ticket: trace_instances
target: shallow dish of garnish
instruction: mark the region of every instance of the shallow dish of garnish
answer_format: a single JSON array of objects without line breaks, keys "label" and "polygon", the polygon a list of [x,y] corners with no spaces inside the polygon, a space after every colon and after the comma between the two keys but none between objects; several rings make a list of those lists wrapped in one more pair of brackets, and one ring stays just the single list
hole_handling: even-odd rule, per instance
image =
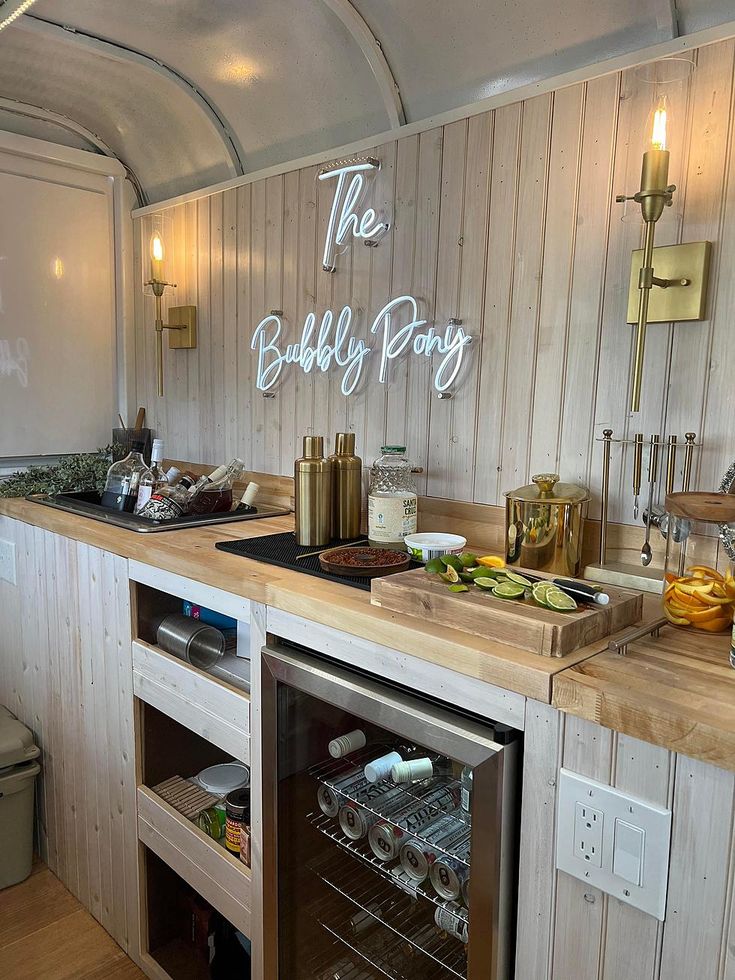
[{"label": "shallow dish of garnish", "polygon": [[405,570],[409,567],[411,557],[408,553],[368,547],[342,547],[323,552],[319,557],[320,563],[324,570],[333,574],[360,577],[378,577]]}]

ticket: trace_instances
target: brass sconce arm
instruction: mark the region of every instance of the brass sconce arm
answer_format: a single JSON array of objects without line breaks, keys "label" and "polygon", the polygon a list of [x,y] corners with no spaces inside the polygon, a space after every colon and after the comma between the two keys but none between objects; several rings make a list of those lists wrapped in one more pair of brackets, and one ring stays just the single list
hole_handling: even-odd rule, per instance
[{"label": "brass sconce arm", "polygon": [[175,331],[177,335],[169,337],[169,347],[179,349],[195,349],[197,344],[196,306],[171,307],[168,311],[171,322],[165,323],[163,319],[162,306],[162,296],[167,285],[176,288],[176,284],[152,279],[145,284],[152,287],[155,300],[156,357],[157,373],[157,393],[159,397],[163,396],[164,390],[163,363],[163,330]]}]

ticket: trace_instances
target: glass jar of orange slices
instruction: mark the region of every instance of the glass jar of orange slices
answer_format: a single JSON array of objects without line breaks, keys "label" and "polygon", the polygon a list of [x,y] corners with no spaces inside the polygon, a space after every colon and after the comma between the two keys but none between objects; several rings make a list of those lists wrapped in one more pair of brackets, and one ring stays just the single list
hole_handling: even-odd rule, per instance
[{"label": "glass jar of orange slices", "polygon": [[666,538],[666,560],[663,599],[664,614],[670,623],[678,627],[712,633],[724,633],[731,630],[735,613],[735,495],[719,493],[681,492],[668,494],[666,498],[666,513],[661,519],[661,529]]}]

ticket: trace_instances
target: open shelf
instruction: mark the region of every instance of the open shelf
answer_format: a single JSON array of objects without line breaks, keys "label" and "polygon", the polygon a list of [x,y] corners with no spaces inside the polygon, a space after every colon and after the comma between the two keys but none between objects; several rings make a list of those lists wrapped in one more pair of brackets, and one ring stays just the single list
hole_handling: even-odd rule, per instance
[{"label": "open shelf", "polygon": [[229,853],[224,846],[206,835],[192,822],[185,818],[147,787],[139,787],[137,792],[138,808],[138,838],[177,873],[246,936],[250,933],[251,880],[250,871],[240,860]]},{"label": "open shelf", "polygon": [[179,873],[147,846],[143,849],[145,900],[144,937],[143,959],[150,976],[175,980],[211,980],[208,936],[220,914],[235,928],[241,928],[222,909],[218,909],[196,885],[186,881]]},{"label": "open shelf", "polygon": [[[147,641],[139,640],[132,643],[134,693],[138,698],[172,718],[188,729],[217,745],[241,761],[249,764],[250,752],[250,697],[248,693],[207,672],[202,671],[180,660]],[[249,671],[249,661],[243,661],[242,671]],[[233,656],[228,662],[242,660]]]}]

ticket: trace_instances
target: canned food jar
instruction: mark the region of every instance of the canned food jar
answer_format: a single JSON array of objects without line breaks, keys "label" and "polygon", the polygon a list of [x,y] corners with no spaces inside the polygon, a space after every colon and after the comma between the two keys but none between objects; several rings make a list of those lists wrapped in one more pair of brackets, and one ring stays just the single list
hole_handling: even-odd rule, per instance
[{"label": "canned food jar", "polygon": [[735,606],[735,495],[722,493],[681,492],[668,494],[665,503],[665,513],[658,523],[666,539],[665,578],[663,588],[663,612],[668,621],[678,628],[713,633],[724,633],[732,630]]},{"label": "canned food jar", "polygon": [[226,820],[225,833],[225,845],[228,850],[237,856],[241,855],[241,833],[244,828],[249,828],[250,816],[250,795],[248,789],[239,789],[231,792],[227,795],[225,803]]},{"label": "canned food jar", "polygon": [[573,484],[560,483],[558,474],[539,474],[532,477],[532,483],[516,490],[506,492],[506,559],[509,564],[516,564],[528,569],[551,572],[571,577],[578,577],[582,563],[582,549],[584,529],[590,495],[587,488]]}]

